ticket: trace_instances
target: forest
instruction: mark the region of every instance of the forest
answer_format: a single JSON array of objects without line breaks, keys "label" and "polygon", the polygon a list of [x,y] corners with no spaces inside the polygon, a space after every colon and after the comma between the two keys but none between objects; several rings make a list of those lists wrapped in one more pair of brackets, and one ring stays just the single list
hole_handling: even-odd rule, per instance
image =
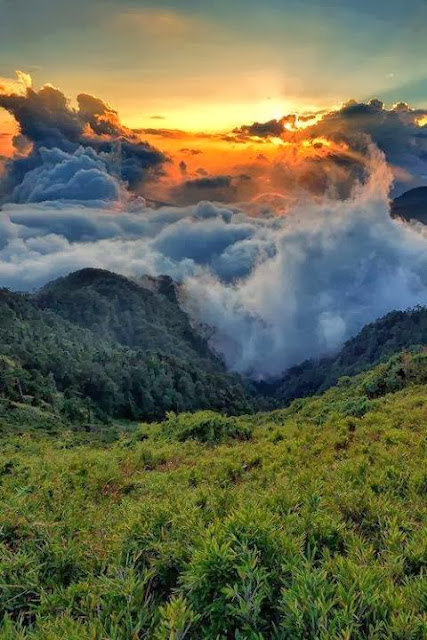
[{"label": "forest", "polygon": [[403,312],[394,312],[366,327],[335,355],[303,363],[286,371],[281,379],[258,383],[227,372],[223,360],[208,347],[209,328],[194,327],[181,307],[178,288],[170,278],[147,279],[139,283],[104,270],[84,269],[49,284],[34,294],[22,294],[0,289],[0,428],[6,428],[8,422],[27,425],[33,423],[35,414],[47,423],[81,424],[89,428],[116,420],[159,420],[169,411],[182,412],[209,409],[236,415],[286,406],[293,399],[321,392],[333,385],[343,376],[356,374],[405,349],[412,349],[427,344],[427,309],[421,307]]}]

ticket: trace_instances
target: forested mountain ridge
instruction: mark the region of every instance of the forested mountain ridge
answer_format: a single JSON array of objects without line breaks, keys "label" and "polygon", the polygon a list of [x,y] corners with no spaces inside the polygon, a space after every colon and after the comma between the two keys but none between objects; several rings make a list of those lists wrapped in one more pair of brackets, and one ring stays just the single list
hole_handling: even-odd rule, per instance
[{"label": "forested mountain ridge", "polygon": [[[248,390],[239,378],[226,372],[221,361],[211,354],[203,340],[193,333],[179,310],[157,329],[138,317],[133,323],[125,309],[123,321],[124,334],[142,346],[130,347],[113,339],[114,329],[120,330],[121,315],[114,316],[115,307],[91,290],[83,288],[77,291],[69,307],[69,314],[81,315],[81,325],[86,316],[91,329],[69,321],[51,309],[38,297],[0,290],[0,422],[11,420],[14,412],[33,407],[43,408],[50,423],[56,418],[83,424],[100,419],[122,418],[134,420],[161,418],[168,410],[182,411],[209,408],[235,413],[252,410],[252,401]],[[151,330],[149,340],[141,333],[144,327]],[[106,319],[103,327],[101,309],[105,309]],[[129,288],[134,285],[124,279],[123,285]],[[65,296],[61,310],[67,309]],[[155,317],[155,310],[151,309],[151,317]],[[80,277],[74,274],[74,281]]]},{"label": "forested mountain ridge", "polygon": [[176,286],[170,278],[163,277],[135,282],[117,274],[97,269],[84,269],[50,283],[33,295],[0,290],[0,423],[18,422],[22,425],[40,420],[33,411],[42,411],[41,421],[82,424],[119,419],[134,420],[158,420],[169,411],[179,412],[212,409],[231,414],[285,406],[295,398],[317,394],[334,385],[340,377],[358,373],[398,352],[427,344],[427,308],[418,308],[402,312],[393,312],[364,328],[358,335],[347,342],[338,354],[315,361],[307,361],[288,370],[281,380],[258,385],[227,372],[221,359],[210,351],[208,343],[191,325],[189,318],[180,305]]},{"label": "forested mountain ridge", "polygon": [[427,307],[417,307],[406,311],[394,311],[379,319],[365,326],[358,335],[348,340],[337,354],[317,360],[308,360],[287,370],[282,378],[274,383],[259,386],[259,391],[274,396],[280,404],[285,405],[295,398],[321,393],[337,383],[340,377],[355,375],[387,359],[392,355],[401,351],[427,345]]},{"label": "forested mountain ridge", "polygon": [[191,327],[188,316],[181,308],[177,298],[176,286],[170,277],[164,276],[154,279],[150,287],[145,286],[118,274],[99,269],[88,268],[73,273],[48,284],[35,294],[34,299],[39,308],[51,310],[63,318],[123,345],[134,348],[182,357],[190,357],[194,360],[205,359],[204,366],[208,369],[218,367],[217,359],[210,350],[206,341]]}]

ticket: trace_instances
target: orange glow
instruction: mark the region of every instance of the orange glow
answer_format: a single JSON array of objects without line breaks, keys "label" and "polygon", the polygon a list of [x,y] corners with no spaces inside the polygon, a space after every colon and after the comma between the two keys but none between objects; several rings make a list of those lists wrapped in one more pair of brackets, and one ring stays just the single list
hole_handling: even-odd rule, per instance
[{"label": "orange glow", "polygon": [[[284,127],[282,136],[264,138],[239,134],[195,133],[173,130],[151,129],[139,132],[140,138],[159,148],[170,156],[171,161],[166,168],[167,174],[144,189],[141,195],[164,202],[176,202],[178,187],[187,181],[197,182],[201,178],[223,175],[231,178],[236,202],[251,215],[255,215],[266,207],[278,215],[286,215],[297,194],[302,192],[315,174],[313,161],[326,159],[332,155],[354,155],[345,143],[337,143],[325,137],[310,137],[309,127],[315,118],[302,120],[302,127],[297,128],[298,121],[295,117],[295,130],[291,132]],[[337,176],[341,169],[330,164],[331,170]],[[201,190],[199,198],[203,199],[204,194]]]},{"label": "orange glow", "polygon": [[309,127],[313,126],[322,119],[322,114],[311,114],[307,116],[302,114],[295,113],[291,116],[287,120],[284,125],[284,129],[288,131],[293,132],[300,131]]},{"label": "orange glow", "polygon": [[425,115],[416,120],[416,124],[420,127],[422,127],[427,126],[427,115]]}]

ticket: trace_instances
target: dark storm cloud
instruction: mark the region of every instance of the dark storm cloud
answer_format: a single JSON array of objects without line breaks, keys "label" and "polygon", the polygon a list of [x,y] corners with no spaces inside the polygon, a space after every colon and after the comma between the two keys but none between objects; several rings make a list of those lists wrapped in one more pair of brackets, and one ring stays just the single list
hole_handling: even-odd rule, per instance
[{"label": "dark storm cloud", "polygon": [[389,161],[399,163],[406,153],[427,160],[427,128],[418,126],[417,121],[427,114],[427,110],[412,109],[405,103],[399,103],[391,109],[387,109],[380,100],[374,99],[367,103],[362,103],[351,101],[346,104],[339,110],[328,113],[317,123],[306,130],[309,135],[322,135],[334,140],[345,142],[353,148],[364,151],[370,139],[385,153]]},{"label": "dark storm cloud", "polygon": [[235,200],[235,187],[232,177],[227,175],[220,175],[216,176],[204,176],[183,181],[172,189],[172,195],[175,201],[179,204],[194,204],[201,200],[209,200],[225,202],[231,202]]},{"label": "dark storm cloud", "polygon": [[[46,86],[38,91],[28,88],[24,94],[10,93],[0,93],[0,105],[15,117],[20,129],[20,137],[15,137],[14,142],[17,152],[21,153],[25,142],[33,148],[27,156],[14,158],[8,164],[6,177],[2,186],[3,196],[18,194],[20,203],[26,188],[19,188],[25,179],[26,174],[46,165],[46,154],[41,153],[43,149],[59,151],[71,155],[78,153],[80,162],[82,158],[79,147],[90,148],[99,155],[105,171],[128,184],[131,189],[135,189],[154,172],[159,171],[167,159],[165,155],[147,143],[141,142],[137,135],[122,125],[116,112],[101,100],[87,94],[79,94],[78,99],[78,109],[71,108],[64,94],[54,87]],[[69,194],[63,189],[62,198],[75,198],[74,187]],[[56,156],[61,163],[65,158],[59,154],[50,154],[50,165]],[[68,165],[69,170],[79,162]],[[109,190],[109,196],[113,195],[113,190]]]},{"label": "dark storm cloud", "polygon": [[282,120],[273,119],[263,123],[259,122],[255,122],[250,125],[243,125],[240,127],[233,129],[233,133],[242,136],[253,136],[265,138],[266,137],[280,137],[283,131],[283,124]]},{"label": "dark storm cloud", "polygon": [[201,154],[203,153],[201,150],[192,148],[182,148],[181,150],[180,148],[180,153],[192,156]]},{"label": "dark storm cloud", "polygon": [[231,176],[221,175],[220,176],[206,177],[189,180],[183,183],[182,188],[190,190],[194,189],[201,190],[208,189],[227,188],[231,186],[232,180]]},{"label": "dark storm cloud", "polygon": [[340,110],[326,114],[316,125],[307,129],[307,134],[315,136],[321,135],[337,142],[344,142],[353,150],[365,154],[371,140],[385,155],[388,163],[397,169],[407,172],[406,176],[395,175],[397,191],[401,191],[412,186],[416,186],[427,182],[427,127],[419,126],[419,121],[427,115],[427,110],[417,109],[412,109],[404,103],[399,103],[391,109],[386,109],[381,101],[375,99],[367,103],[359,103],[352,101],[343,106]]}]

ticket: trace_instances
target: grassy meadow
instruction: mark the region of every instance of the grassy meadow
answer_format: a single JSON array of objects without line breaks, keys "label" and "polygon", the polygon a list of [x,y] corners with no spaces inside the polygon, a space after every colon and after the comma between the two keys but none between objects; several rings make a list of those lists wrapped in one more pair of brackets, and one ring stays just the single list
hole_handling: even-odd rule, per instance
[{"label": "grassy meadow", "polygon": [[109,443],[103,434],[36,424],[33,429],[2,426],[0,462],[0,639],[5,640],[181,640],[186,639],[291,640],[427,639],[427,354],[404,355],[354,378],[345,378],[321,396],[297,400],[284,410],[235,418],[205,411],[194,414],[170,414],[163,423],[117,426]]}]

